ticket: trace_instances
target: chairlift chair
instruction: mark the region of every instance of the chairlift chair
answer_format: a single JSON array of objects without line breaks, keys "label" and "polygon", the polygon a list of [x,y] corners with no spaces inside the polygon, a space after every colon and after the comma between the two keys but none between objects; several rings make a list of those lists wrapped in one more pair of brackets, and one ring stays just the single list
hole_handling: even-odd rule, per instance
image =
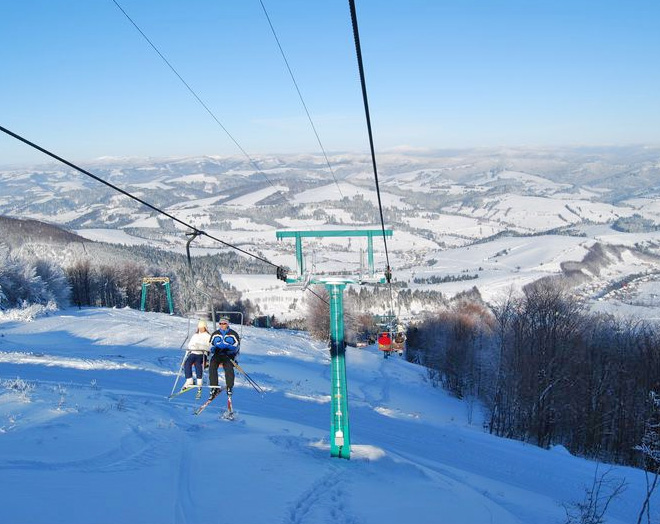
[{"label": "chairlift chair", "polygon": [[379,333],[377,342],[379,350],[384,352],[384,358],[387,358],[392,351],[392,337],[390,331],[384,331]]}]

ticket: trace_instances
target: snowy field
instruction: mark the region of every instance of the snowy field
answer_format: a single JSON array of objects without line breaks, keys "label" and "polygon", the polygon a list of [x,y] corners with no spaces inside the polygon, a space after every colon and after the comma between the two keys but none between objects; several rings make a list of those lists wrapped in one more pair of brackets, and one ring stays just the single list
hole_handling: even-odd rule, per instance
[{"label": "snowy field", "polygon": [[[568,507],[582,500],[595,475],[608,470],[608,466],[572,456],[560,447],[547,450],[484,433],[479,407],[452,398],[429,385],[423,369],[398,358],[384,360],[374,347],[346,351],[352,450],[351,461],[330,457],[328,436],[330,423],[330,360],[326,347],[299,333],[244,327],[240,364],[267,392],[261,397],[239,374],[234,396],[237,420],[222,420],[224,394],[198,417],[191,414],[198,403],[190,392],[168,401],[183,354],[181,349],[196,320],[131,310],[71,309],[32,319],[5,313],[0,318],[0,467],[2,471],[0,522],[10,524],[169,524],[250,524],[269,523],[298,524],[564,524]],[[634,524],[646,490],[643,471],[617,466],[608,472],[608,478],[625,479],[628,489],[611,503],[605,524]]]}]

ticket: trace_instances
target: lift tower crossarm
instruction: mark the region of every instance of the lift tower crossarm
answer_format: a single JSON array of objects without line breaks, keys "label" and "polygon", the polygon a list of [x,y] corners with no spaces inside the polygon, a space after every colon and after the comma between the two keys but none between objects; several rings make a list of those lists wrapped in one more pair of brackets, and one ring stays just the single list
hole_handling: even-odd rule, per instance
[{"label": "lift tower crossarm", "polygon": [[384,229],[380,228],[363,228],[345,229],[326,229],[304,230],[282,230],[276,231],[276,237],[279,241],[284,238],[295,238],[296,242],[296,258],[297,262],[298,278],[293,278],[287,279],[287,282],[297,282],[304,278],[305,271],[305,267],[302,249],[302,238],[309,238],[338,237],[367,237],[368,247],[368,257],[369,275],[372,279],[375,275],[373,249],[373,238],[385,235],[391,237],[393,233],[392,229],[388,228]]}]

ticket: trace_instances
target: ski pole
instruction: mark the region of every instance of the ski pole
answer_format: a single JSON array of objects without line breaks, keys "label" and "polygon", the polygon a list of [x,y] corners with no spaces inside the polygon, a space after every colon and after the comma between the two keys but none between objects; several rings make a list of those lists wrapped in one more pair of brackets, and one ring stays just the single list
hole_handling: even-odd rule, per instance
[{"label": "ski pole", "polygon": [[179,379],[180,378],[182,369],[183,369],[184,363],[190,351],[186,351],[180,365],[174,385],[170,394],[170,398],[172,396],[177,386]]},{"label": "ski pole", "polygon": [[232,359],[232,363],[236,369],[237,369],[243,374],[250,385],[258,392],[263,395],[265,393],[263,389],[235,362]]},{"label": "ski pole", "polygon": [[[184,363],[190,351],[186,350],[178,371],[176,379],[171,392],[170,397],[171,398],[177,386]],[[190,330],[190,316],[188,316],[188,324],[186,337],[181,344],[180,349],[184,349],[183,348],[188,338]]]},{"label": "ski pole", "polygon": [[230,359],[231,362],[233,366],[241,372],[245,377],[253,388],[258,392],[263,395],[265,392],[243,369],[232,359]]},{"label": "ski pole", "polygon": [[234,367],[240,371],[246,378],[249,382],[251,384],[257,389],[260,393],[264,393],[264,391],[246,372],[238,365],[239,364],[232,359],[231,360],[231,361]]}]

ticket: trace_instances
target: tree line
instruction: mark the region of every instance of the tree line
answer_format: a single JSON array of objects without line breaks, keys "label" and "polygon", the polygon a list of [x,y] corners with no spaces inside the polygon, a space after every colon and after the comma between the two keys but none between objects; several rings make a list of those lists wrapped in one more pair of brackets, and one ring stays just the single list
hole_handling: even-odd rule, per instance
[{"label": "tree line", "polygon": [[[169,277],[175,312],[183,314],[210,311],[211,306],[217,311],[242,311],[246,323],[259,313],[257,306],[242,298],[239,292],[222,280],[216,254],[194,258],[189,267],[184,256],[168,254],[163,265],[148,264],[138,259],[126,259],[120,261],[110,257],[104,262],[95,257],[80,257],[64,267],[54,260],[27,257],[14,253],[5,245],[0,245],[0,308],[5,309],[31,304],[54,304],[59,307],[75,306],[80,307],[129,307],[137,310],[141,307],[142,289],[142,279],[146,276],[160,276]],[[151,283],[146,294],[145,310],[169,313],[169,306],[164,286]]]},{"label": "tree line", "polygon": [[36,260],[29,262],[12,255],[5,244],[0,244],[0,310],[34,303],[46,305],[50,303],[58,305],[68,304],[70,293],[69,284],[64,270],[56,263],[46,260]]},{"label": "tree line", "polygon": [[456,282],[476,279],[480,278],[478,274],[463,274],[461,275],[446,275],[441,277],[436,275],[429,277],[417,277],[413,278],[413,282],[417,284],[437,284],[451,282]]},{"label": "tree line", "polygon": [[520,296],[511,295],[498,304],[488,305],[474,297],[452,301],[448,307],[429,316],[408,332],[408,358],[426,365],[432,379],[460,398],[480,400],[485,407],[487,428],[492,434],[527,441],[543,447],[560,444],[579,455],[639,466],[642,459],[637,447],[642,442],[653,407],[649,400],[650,393],[660,391],[660,332],[655,325],[642,321],[624,320],[590,311],[564,288],[551,280],[542,280],[526,287]]}]

